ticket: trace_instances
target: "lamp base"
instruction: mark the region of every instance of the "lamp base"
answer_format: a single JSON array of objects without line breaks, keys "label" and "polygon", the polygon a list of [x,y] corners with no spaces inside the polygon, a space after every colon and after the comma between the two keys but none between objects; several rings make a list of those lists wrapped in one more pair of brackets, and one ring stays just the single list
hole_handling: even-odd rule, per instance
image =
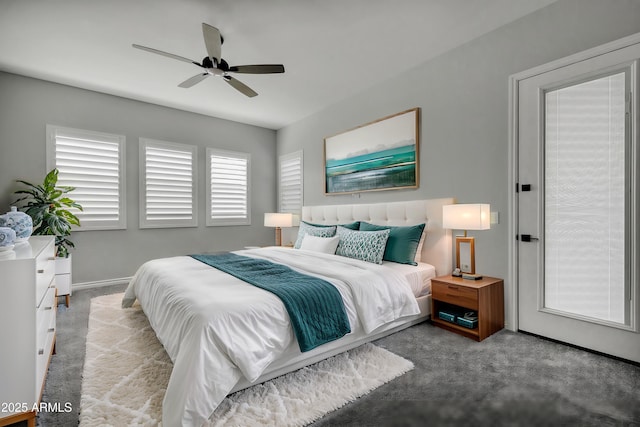
[{"label": "lamp base", "polygon": [[275,241],[276,239],[275,245],[277,246],[281,246],[282,242],[281,237],[281,227],[276,227],[275,230]]}]

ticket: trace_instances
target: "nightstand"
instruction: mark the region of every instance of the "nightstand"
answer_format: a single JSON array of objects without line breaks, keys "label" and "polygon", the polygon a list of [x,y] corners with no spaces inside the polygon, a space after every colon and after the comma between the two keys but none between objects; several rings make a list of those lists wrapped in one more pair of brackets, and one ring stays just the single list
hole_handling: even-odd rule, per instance
[{"label": "nightstand", "polygon": [[[431,317],[433,324],[437,326],[478,341],[481,341],[504,327],[504,287],[503,280],[486,276],[479,280],[469,280],[449,275],[435,278],[431,280],[432,292]],[[438,314],[442,311],[448,313],[460,314],[474,310],[477,314],[477,325],[473,328],[462,326],[454,322],[441,319]]]}]

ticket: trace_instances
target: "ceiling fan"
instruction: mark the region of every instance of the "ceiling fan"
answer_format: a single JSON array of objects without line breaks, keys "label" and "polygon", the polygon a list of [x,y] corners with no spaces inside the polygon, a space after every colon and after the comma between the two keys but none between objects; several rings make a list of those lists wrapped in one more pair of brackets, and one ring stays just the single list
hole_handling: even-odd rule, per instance
[{"label": "ceiling fan", "polygon": [[229,73],[265,74],[278,73],[284,73],[284,66],[280,64],[245,65],[231,66],[221,57],[221,46],[224,41],[218,29],[210,25],[202,23],[204,40],[208,56],[203,59],[202,63],[177,55],[161,51],[156,49],[135,44],[131,45],[135,48],[193,64],[198,66],[204,69],[204,71],[182,82],[178,86],[184,88],[188,88],[198,83],[209,76],[218,76],[237,90],[249,97],[254,97],[258,94],[249,87],[235,78],[229,75]]}]

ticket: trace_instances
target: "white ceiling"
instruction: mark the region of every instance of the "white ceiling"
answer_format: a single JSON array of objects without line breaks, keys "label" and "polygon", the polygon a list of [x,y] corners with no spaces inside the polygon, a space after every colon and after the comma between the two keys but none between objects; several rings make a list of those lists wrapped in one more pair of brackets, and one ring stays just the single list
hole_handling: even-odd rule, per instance
[{"label": "white ceiling", "polygon": [[[222,118],[275,129],[288,125],[490,31],[556,1],[554,0],[0,0],[0,70]],[[285,74],[261,75],[233,74],[260,94],[254,98],[247,98],[217,78],[209,78],[189,89],[178,88],[178,84],[202,70],[194,65],[135,49],[130,46],[135,43],[200,61],[206,56],[201,27],[202,21],[219,28],[225,39],[221,54],[230,65],[281,63],[285,65]]]}]

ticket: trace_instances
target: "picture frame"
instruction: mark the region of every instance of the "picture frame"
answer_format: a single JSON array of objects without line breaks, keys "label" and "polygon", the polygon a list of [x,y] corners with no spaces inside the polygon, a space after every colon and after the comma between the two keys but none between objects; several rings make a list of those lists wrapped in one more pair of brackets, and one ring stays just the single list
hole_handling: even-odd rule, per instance
[{"label": "picture frame", "polygon": [[324,138],[324,195],[346,194],[372,191],[405,189],[416,189],[419,185],[419,131],[420,109],[416,107],[385,117],[338,134]]},{"label": "picture frame", "polygon": [[462,273],[475,274],[475,239],[471,237],[456,236],[456,268],[459,268]]}]

